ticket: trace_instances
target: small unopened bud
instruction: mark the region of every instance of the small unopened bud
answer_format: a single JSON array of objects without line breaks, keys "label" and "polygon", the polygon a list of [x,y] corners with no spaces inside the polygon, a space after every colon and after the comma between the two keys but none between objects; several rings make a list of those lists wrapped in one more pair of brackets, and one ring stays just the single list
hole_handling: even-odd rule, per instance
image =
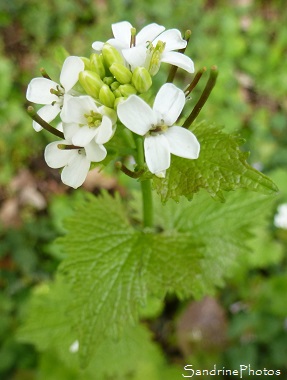
[{"label": "small unopened bud", "polygon": [[79,81],[82,87],[83,87],[87,94],[97,98],[99,97],[99,93],[101,88],[104,84],[97,73],[94,72],[89,70],[86,70],[79,73]]},{"label": "small unopened bud", "polygon": [[114,108],[116,109],[120,103],[124,102],[127,98],[125,97],[118,97],[117,99],[116,97],[114,104]]},{"label": "small unopened bud", "polygon": [[103,47],[102,51],[104,62],[108,68],[114,63],[119,63],[123,65],[124,64],[124,60],[122,56],[116,48],[111,45],[107,43],[105,43]]},{"label": "small unopened bud", "polygon": [[122,84],[127,84],[131,82],[132,74],[132,73],[128,68],[121,64],[115,62],[115,63],[112,64],[109,69],[116,79],[116,80]]},{"label": "small unopened bud", "polygon": [[107,77],[103,78],[103,82],[109,86],[114,82],[114,78],[111,76],[109,77]]},{"label": "small unopened bud", "polygon": [[120,83],[116,81],[114,81],[110,86],[111,90],[114,91],[120,86]]},{"label": "small unopened bud", "polygon": [[104,55],[100,54],[101,55],[94,53],[90,55],[90,68],[91,70],[96,72],[100,77],[102,79],[104,78],[106,74],[104,64],[103,56]]},{"label": "small unopened bud", "polygon": [[101,88],[99,94],[99,99],[102,104],[108,107],[113,108],[114,106],[115,96],[111,90],[110,89],[108,85],[104,84]]},{"label": "small unopened bud", "polygon": [[147,91],[151,87],[152,83],[151,75],[149,73],[144,67],[136,67],[136,68],[133,73],[132,79],[132,83],[136,89],[139,93],[143,93]]},{"label": "small unopened bud", "polygon": [[119,89],[117,89],[113,91],[113,93],[115,96],[115,98],[119,97],[123,96],[122,95]]},{"label": "small unopened bud", "polygon": [[137,91],[136,91],[135,87],[130,84],[125,84],[120,86],[119,86],[118,90],[120,91],[121,95],[122,96],[127,97],[133,94],[136,94]]},{"label": "small unopened bud", "polygon": [[117,119],[117,115],[114,109],[104,106],[102,109],[102,114],[108,116],[112,122],[113,126],[116,123]]}]

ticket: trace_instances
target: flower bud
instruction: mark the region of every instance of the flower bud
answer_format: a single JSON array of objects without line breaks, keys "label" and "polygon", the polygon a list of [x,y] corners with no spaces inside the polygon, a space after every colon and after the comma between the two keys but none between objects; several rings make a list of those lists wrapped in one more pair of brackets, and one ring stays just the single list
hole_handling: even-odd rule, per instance
[{"label": "flower bud", "polygon": [[104,84],[97,73],[94,72],[89,70],[85,70],[79,73],[79,81],[82,87],[83,87],[87,94],[97,98],[99,97],[99,92],[101,88]]},{"label": "flower bud", "polygon": [[102,114],[107,116],[111,119],[113,126],[117,121],[117,114],[114,109],[104,106],[102,106],[101,111]]},{"label": "flower bud", "polygon": [[124,65],[124,60],[122,56],[116,48],[111,45],[107,43],[105,43],[102,50],[102,54],[103,56],[104,62],[108,68],[114,63],[119,63],[123,65]]},{"label": "flower bud", "polygon": [[122,95],[119,89],[117,89],[113,91],[113,95],[114,94],[116,98],[119,97],[123,96]]},{"label": "flower bud", "polygon": [[108,85],[104,84],[103,85],[100,90],[99,95],[99,99],[102,104],[108,107],[113,108],[115,99],[115,95],[113,93],[110,89]]},{"label": "flower bud", "polygon": [[102,54],[98,55],[100,54],[93,53],[90,57],[90,68],[91,70],[96,72],[100,77],[102,79],[104,78],[106,74],[104,65],[103,56]]},{"label": "flower bud", "polygon": [[114,91],[120,86],[120,83],[116,81],[114,81],[110,86],[111,90]]},{"label": "flower bud", "polygon": [[80,57],[83,62],[84,62],[84,66],[85,70],[90,70],[90,60],[86,57]]},{"label": "flower bud", "polygon": [[116,109],[120,103],[124,102],[127,98],[125,97],[118,97],[117,99],[116,97],[114,104],[114,108]]},{"label": "flower bud", "polygon": [[114,78],[110,76],[111,77],[107,77],[103,78],[103,82],[109,86],[114,82]]},{"label": "flower bud", "polygon": [[130,84],[123,84],[125,85],[120,85],[118,88],[119,92],[120,90],[121,96],[127,97],[133,94],[136,94],[137,92],[135,88],[135,87]]},{"label": "flower bud", "polygon": [[122,84],[127,84],[131,82],[132,77],[132,73],[128,68],[121,64],[116,62],[114,62],[110,67],[109,69],[116,79],[116,80]]},{"label": "flower bud", "polygon": [[136,68],[133,73],[132,78],[132,83],[136,89],[139,93],[143,93],[147,91],[151,87],[152,83],[151,75],[149,73],[144,67],[136,67]]}]

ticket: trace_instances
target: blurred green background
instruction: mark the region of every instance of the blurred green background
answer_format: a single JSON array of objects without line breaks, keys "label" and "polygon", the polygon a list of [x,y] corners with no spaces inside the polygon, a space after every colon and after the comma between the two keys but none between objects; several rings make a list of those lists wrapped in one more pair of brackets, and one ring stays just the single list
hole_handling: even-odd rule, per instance
[{"label": "blurred green background", "polygon": [[[232,0],[134,0],[13,0],[0,2],[0,267],[0,378],[12,380],[41,379],[80,379],[76,372],[72,373],[51,355],[39,353],[33,346],[16,341],[16,332],[22,321],[33,288],[53,277],[62,255],[50,244],[56,236],[63,233],[62,219],[71,212],[70,203],[82,190],[74,191],[61,184],[57,171],[49,169],[43,159],[43,150],[51,138],[46,132],[36,133],[25,111],[25,93],[27,85],[32,78],[39,75],[39,68],[43,67],[57,80],[65,49],[72,55],[89,56],[92,42],[111,38],[111,23],[128,20],[140,30],[146,24],[156,22],[168,28],[191,29],[192,34],[187,53],[194,61],[197,69],[217,65],[219,70],[217,85],[198,119],[207,119],[225,127],[227,132],[237,132],[247,140],[243,148],[251,152],[248,162],[272,178],[280,189],[272,214],[267,222],[267,232],[259,230],[260,239],[255,240],[249,262],[241,263],[236,274],[214,297],[195,302],[191,300],[183,304],[172,298],[168,300],[156,318],[148,322],[154,334],[154,339],[169,362],[181,366],[190,362],[199,368],[216,365],[237,369],[240,364],[250,363],[256,369],[271,368],[287,372],[287,270],[286,261],[287,239],[287,215],[283,216],[283,222],[274,224],[278,206],[287,202],[287,11],[286,1]],[[125,194],[125,183],[117,181],[112,175],[105,175],[93,172],[83,188],[96,194],[103,188]],[[205,76],[194,93],[195,100],[204,86]],[[51,367],[58,368],[54,375],[49,372]]]}]

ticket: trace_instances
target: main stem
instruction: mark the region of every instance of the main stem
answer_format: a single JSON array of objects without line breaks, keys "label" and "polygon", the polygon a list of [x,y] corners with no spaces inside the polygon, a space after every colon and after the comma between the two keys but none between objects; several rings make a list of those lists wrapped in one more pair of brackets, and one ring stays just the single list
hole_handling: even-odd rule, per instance
[{"label": "main stem", "polygon": [[[142,198],[143,214],[143,223],[144,227],[153,227],[153,202],[152,197],[151,180],[147,179],[148,180],[143,180],[139,183],[141,183]],[[139,166],[141,166],[145,163],[143,145],[143,140],[140,136],[136,139],[138,158],[138,162]]]}]

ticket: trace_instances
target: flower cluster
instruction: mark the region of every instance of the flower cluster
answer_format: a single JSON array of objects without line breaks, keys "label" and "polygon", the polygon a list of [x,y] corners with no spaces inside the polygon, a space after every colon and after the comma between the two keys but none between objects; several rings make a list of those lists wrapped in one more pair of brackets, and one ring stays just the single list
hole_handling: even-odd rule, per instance
[{"label": "flower cluster", "polygon": [[[153,78],[158,72],[162,63],[169,63],[173,68],[178,67],[189,73],[195,72],[192,60],[184,54],[187,42],[176,29],[165,30],[163,26],[154,23],[146,26],[138,33],[129,22],[124,21],[112,25],[113,37],[106,42],[95,41],[92,45],[94,51],[89,58],[70,56],[64,61],[60,75],[59,83],[53,81],[44,70],[41,77],[32,79],[28,86],[26,96],[28,101],[42,105],[36,114],[31,106],[30,113],[33,119],[33,128],[37,131],[47,129],[63,140],[50,143],[45,150],[45,160],[51,168],[63,168],[61,178],[64,183],[75,188],[81,186],[85,179],[92,163],[102,162],[109,152],[108,143],[120,130],[128,129],[133,137],[139,136],[143,141],[145,163],[149,172],[163,178],[171,162],[171,154],[188,159],[195,159],[199,156],[200,145],[193,133],[179,124],[179,120],[189,92],[185,92],[174,85],[171,80],[163,84],[156,95],[152,106],[145,101],[147,92],[152,93]],[[50,125],[53,120],[59,120],[55,128]]]}]

